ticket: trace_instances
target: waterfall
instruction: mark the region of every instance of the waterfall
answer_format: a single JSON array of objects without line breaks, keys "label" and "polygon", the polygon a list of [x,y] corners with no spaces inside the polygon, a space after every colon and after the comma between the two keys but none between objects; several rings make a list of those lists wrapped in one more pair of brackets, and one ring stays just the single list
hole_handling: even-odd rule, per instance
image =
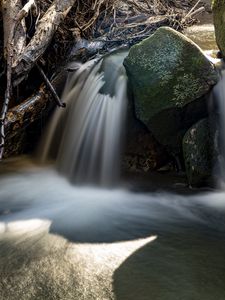
[{"label": "waterfall", "polygon": [[213,104],[215,108],[213,113],[216,117],[215,120],[217,124],[216,125],[217,129],[215,135],[215,149],[217,157],[217,162],[215,168],[215,177],[216,177],[219,188],[225,188],[225,72],[223,64],[222,66],[219,66],[219,69],[220,79],[216,86],[213,89],[211,95],[211,99]]},{"label": "waterfall", "polygon": [[68,79],[61,99],[66,103],[66,109],[57,109],[54,115],[44,143],[42,154],[42,162],[52,158],[56,159],[56,166],[58,170],[72,181],[78,183],[108,185],[114,184],[119,174],[121,145],[122,141],[123,125],[126,113],[127,79],[123,65],[123,61],[127,53],[125,52],[119,52],[110,55],[99,61],[93,60],[83,65],[75,74],[71,74]]}]

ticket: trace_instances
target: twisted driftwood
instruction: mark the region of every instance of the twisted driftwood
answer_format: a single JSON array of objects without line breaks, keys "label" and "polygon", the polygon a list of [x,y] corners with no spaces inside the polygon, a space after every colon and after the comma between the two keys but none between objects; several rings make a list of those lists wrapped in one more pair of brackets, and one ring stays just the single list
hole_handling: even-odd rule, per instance
[{"label": "twisted driftwood", "polygon": [[[12,93],[12,85],[18,85],[25,77],[45,51],[50,43],[53,36],[59,25],[64,19],[72,7],[76,0],[55,0],[35,27],[35,32],[29,43],[26,46],[27,34],[27,30],[24,19],[29,13],[37,16],[37,6],[35,0],[28,0],[24,7],[21,0],[2,0],[1,7],[3,17],[4,35],[4,52],[7,70],[7,85],[5,95],[5,100],[3,104],[0,119],[0,159],[2,158],[4,149],[5,139],[5,126],[8,107]],[[45,77],[46,82],[49,86],[49,83]],[[44,75],[41,69],[42,77]],[[61,104],[59,100],[58,102],[59,106]]]}]

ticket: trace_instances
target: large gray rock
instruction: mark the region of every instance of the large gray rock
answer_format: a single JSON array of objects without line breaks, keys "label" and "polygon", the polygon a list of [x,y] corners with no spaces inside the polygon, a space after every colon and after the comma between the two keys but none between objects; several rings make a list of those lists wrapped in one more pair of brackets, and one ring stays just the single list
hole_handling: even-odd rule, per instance
[{"label": "large gray rock", "polygon": [[175,152],[179,152],[183,135],[186,130],[193,124],[207,115],[207,107],[205,99],[200,98],[210,90],[211,86],[217,82],[218,78],[217,72],[212,64],[208,60],[199,47],[190,40],[180,33],[168,27],[161,27],[151,36],[135,46],[131,47],[128,57],[124,61],[133,95],[136,115],[138,119],[142,121],[154,135],[161,144],[171,147]]},{"label": "large gray rock", "polygon": [[214,0],[212,1],[212,5],[214,20],[215,31],[216,37],[216,41],[219,48],[221,52],[223,57],[225,58],[225,0]]},{"label": "large gray rock", "polygon": [[214,146],[213,139],[211,133],[208,119],[203,119],[191,127],[186,133],[183,139],[183,150],[186,172],[189,183],[191,186],[195,186],[208,185],[212,180],[212,173],[214,162]]}]

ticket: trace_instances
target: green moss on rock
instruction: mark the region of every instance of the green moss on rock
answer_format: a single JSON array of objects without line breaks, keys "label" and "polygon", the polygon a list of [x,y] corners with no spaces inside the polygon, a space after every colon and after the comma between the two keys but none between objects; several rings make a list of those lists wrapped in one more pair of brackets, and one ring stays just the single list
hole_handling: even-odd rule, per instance
[{"label": "green moss on rock", "polygon": [[216,40],[218,46],[221,52],[223,57],[225,58],[225,0],[214,0],[212,4],[213,13],[214,17],[214,24],[215,28]]},{"label": "green moss on rock", "polygon": [[[173,112],[184,108],[186,105],[199,98],[208,92],[211,86],[217,82],[218,76],[213,65],[208,60],[199,47],[189,39],[180,33],[168,27],[161,27],[153,35],[131,48],[127,57],[124,62],[134,97],[135,108],[136,116],[153,132],[155,136],[162,144],[167,145],[170,136],[162,137],[161,131],[157,130],[162,122],[169,128],[170,123],[176,124],[173,134],[175,136],[182,124],[182,120],[172,120],[177,117],[177,113],[173,114]],[[170,112],[168,120],[166,116],[166,111]],[[177,139],[171,139],[172,143],[177,143]],[[171,134],[170,128],[167,134]],[[162,113],[164,118],[162,121]]]}]

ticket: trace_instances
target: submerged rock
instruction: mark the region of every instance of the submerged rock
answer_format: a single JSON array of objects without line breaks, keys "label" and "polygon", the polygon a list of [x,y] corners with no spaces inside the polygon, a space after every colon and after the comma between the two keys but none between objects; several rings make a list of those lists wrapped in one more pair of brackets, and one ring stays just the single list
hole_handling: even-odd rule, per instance
[{"label": "submerged rock", "polygon": [[212,1],[212,5],[214,20],[215,31],[216,37],[216,41],[219,48],[221,52],[223,57],[225,58],[225,0],[214,0]]},{"label": "submerged rock", "polygon": [[150,37],[131,48],[128,56],[124,62],[133,94],[136,117],[144,123],[162,145],[168,146],[176,152],[180,152],[182,138],[185,131],[196,122],[207,115],[207,107],[205,99],[202,98],[218,80],[217,72],[212,64],[197,45],[180,33],[168,27],[161,27]]},{"label": "submerged rock", "polygon": [[214,151],[213,138],[212,138],[208,119],[203,119],[191,127],[186,133],[183,139],[183,151],[185,163],[186,172],[190,186],[195,186],[208,185],[212,180],[212,172],[214,159],[213,156]]}]

